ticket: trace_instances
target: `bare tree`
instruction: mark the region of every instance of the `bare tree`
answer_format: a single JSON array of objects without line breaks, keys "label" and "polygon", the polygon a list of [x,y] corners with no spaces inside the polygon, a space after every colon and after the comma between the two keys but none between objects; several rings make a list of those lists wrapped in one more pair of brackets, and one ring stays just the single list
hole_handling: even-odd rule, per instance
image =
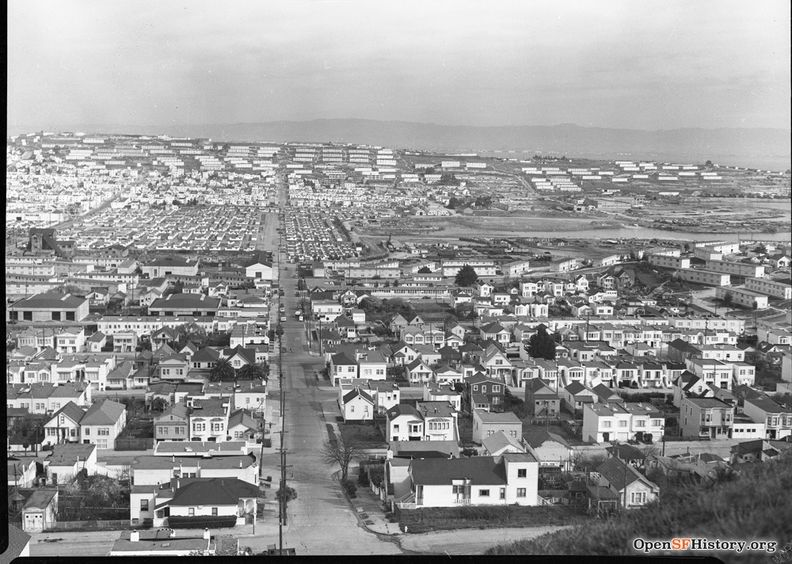
[{"label": "bare tree", "polygon": [[326,441],[322,450],[322,457],[324,462],[329,465],[339,465],[341,470],[341,477],[342,481],[347,479],[349,467],[351,462],[359,457],[362,453],[361,449],[354,443],[346,444],[341,436],[334,441]]}]

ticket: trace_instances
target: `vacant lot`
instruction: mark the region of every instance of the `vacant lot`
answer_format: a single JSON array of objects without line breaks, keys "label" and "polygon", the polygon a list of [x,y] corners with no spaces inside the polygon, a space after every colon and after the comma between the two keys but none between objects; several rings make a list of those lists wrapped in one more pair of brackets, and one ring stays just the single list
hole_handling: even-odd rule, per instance
[{"label": "vacant lot", "polygon": [[371,423],[343,423],[338,426],[345,444],[356,444],[363,448],[378,448],[386,446],[385,440],[378,428]]}]

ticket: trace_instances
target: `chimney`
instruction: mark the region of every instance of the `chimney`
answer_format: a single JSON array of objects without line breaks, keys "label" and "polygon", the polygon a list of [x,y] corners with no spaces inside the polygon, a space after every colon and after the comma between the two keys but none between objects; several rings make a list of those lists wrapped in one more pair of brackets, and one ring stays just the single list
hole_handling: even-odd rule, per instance
[{"label": "chimney", "polygon": [[210,532],[208,528],[205,528],[203,532],[203,539],[209,541],[211,538]]},{"label": "chimney", "polygon": [[139,532],[136,530],[132,530],[130,534],[130,542],[139,542]]}]

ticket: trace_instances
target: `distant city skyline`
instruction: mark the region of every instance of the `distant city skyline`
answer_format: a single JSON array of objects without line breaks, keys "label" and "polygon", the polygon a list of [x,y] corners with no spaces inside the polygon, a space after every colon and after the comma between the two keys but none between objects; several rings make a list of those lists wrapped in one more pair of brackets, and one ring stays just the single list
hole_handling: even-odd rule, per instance
[{"label": "distant city skyline", "polygon": [[475,126],[577,124],[581,126],[636,129],[709,128],[789,128],[790,117],[790,3],[780,0],[761,2],[502,2],[401,2],[389,4],[338,0],[276,3],[262,2],[39,0],[13,0],[8,7],[8,127],[65,128],[89,124],[144,126],[190,125],[349,118]]}]

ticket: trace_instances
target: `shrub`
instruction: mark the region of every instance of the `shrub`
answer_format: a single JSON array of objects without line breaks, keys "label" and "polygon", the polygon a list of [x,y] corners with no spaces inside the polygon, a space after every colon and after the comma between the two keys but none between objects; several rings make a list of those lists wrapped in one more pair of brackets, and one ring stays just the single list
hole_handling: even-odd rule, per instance
[{"label": "shrub", "polygon": [[358,480],[358,484],[361,486],[365,487],[369,486],[369,479],[367,473],[362,467],[359,472]]},{"label": "shrub", "polygon": [[345,491],[350,498],[357,498],[356,494],[357,488],[353,481],[347,479],[347,480],[342,481],[342,486]]}]

